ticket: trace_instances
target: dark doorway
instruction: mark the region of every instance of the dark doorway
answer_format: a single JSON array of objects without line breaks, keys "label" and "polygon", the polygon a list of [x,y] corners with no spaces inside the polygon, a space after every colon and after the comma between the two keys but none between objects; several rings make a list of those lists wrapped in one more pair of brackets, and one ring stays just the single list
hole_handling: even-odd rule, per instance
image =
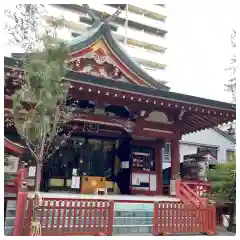
[{"label": "dark doorway", "polygon": [[120,190],[121,194],[129,194],[131,193],[130,188],[131,174],[130,165],[131,167],[132,156],[132,152],[131,139],[126,139],[122,140],[117,150],[117,155],[120,161],[120,163],[125,162],[123,161],[129,162],[129,168],[121,168],[116,176],[116,181]]},{"label": "dark doorway", "polygon": [[[113,171],[114,167],[114,160],[116,155],[116,151],[115,147],[116,141],[115,139],[100,139],[88,137],[84,138],[77,138],[69,142],[67,146],[60,148],[49,160],[43,167],[42,175],[41,190],[44,191],[54,190],[65,191],[72,191],[71,186],[72,172],[73,168],[77,169],[77,176],[96,176],[105,177],[109,181],[114,181]],[[57,183],[54,187],[53,181]]]}]

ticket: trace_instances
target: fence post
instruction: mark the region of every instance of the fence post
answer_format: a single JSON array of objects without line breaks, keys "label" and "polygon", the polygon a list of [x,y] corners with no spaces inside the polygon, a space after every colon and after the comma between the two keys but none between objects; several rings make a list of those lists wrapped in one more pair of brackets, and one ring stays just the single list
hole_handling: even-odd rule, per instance
[{"label": "fence post", "polygon": [[108,220],[108,235],[109,235],[111,236],[113,232],[113,228],[114,214],[114,201],[112,201],[114,200],[110,201],[109,211]]},{"label": "fence post", "polygon": [[209,220],[208,223],[207,235],[216,235],[216,208],[214,204],[211,204],[207,209],[207,214],[208,212],[207,216]]},{"label": "fence post", "polygon": [[216,229],[216,224],[217,226],[216,219],[216,206],[214,203],[212,207],[213,209],[212,213],[213,215],[213,235],[216,235],[217,230]]},{"label": "fence post", "polygon": [[[153,235],[155,236],[159,235],[158,227],[158,223],[159,209],[159,202],[154,202],[154,206],[153,221]],[[161,220],[160,221],[161,223]]]},{"label": "fence post", "polygon": [[15,219],[14,224],[13,236],[21,236],[22,231],[24,226],[24,222],[26,206],[27,202],[28,194],[28,190],[25,182],[23,182],[19,190],[17,198],[16,211],[16,215]]}]

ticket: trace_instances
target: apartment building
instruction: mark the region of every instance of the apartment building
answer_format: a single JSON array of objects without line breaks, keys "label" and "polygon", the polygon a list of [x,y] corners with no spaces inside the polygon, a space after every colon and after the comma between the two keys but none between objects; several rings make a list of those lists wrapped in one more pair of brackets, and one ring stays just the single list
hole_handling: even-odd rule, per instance
[{"label": "apartment building", "polygon": [[[103,4],[93,3],[88,5],[96,16],[100,17],[104,14],[111,15],[120,7],[122,11],[115,20],[111,22],[111,28],[115,37],[119,42],[127,53],[150,75],[157,80],[163,83],[167,81],[166,76],[166,69],[167,65],[166,54],[167,47],[166,40],[167,29],[166,22],[167,14],[165,5],[161,4],[150,5],[116,4]],[[88,15],[86,10],[82,5],[70,4],[56,4],[54,5],[48,5],[45,19],[49,24],[53,18],[63,19],[61,27],[57,30],[58,38],[69,41],[81,35],[92,23],[92,18]]]}]

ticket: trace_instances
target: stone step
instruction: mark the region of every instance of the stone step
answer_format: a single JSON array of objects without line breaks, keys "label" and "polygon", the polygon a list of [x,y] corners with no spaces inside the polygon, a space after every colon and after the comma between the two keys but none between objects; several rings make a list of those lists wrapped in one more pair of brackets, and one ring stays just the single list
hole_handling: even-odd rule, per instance
[{"label": "stone step", "polygon": [[114,217],[153,217],[154,213],[153,211],[137,210],[133,210],[131,211],[114,211]]},{"label": "stone step", "polygon": [[126,234],[130,234],[134,233],[139,234],[147,234],[152,233],[152,225],[124,225],[118,226],[120,225],[115,225],[113,228],[113,233],[114,235]]},{"label": "stone step", "polygon": [[[114,218],[114,225],[124,226],[129,225],[152,225],[153,223],[153,219],[151,218]],[[73,219],[75,218],[66,218],[62,219],[64,218],[57,219],[59,218],[54,218],[54,222],[51,217],[49,220],[48,218],[48,226],[51,227],[53,221],[54,225],[57,225],[59,221],[60,226],[61,225],[73,225],[75,222],[75,226],[79,224],[79,218]],[[7,218],[6,221],[5,226],[13,226],[14,222],[14,218]],[[173,219],[175,220],[169,224],[173,225],[171,224],[178,225],[180,222],[180,218],[178,219]],[[88,225],[89,223],[89,219],[82,219],[81,224],[84,224]],[[47,222],[45,217],[42,222],[42,226],[46,226]],[[96,221],[92,218],[91,224],[94,224],[95,222]],[[96,224],[97,226],[99,225],[99,221],[97,218]],[[163,218],[162,220],[167,222],[168,220],[167,218],[167,220]],[[192,222],[192,219],[189,219],[187,220]],[[105,223],[104,222],[102,219],[101,224]],[[108,221],[107,218],[106,221]]]},{"label": "stone step", "polygon": [[[135,211],[114,211],[114,217],[153,217],[154,213],[153,211],[141,211],[137,210]],[[57,210],[53,213],[53,210],[44,210],[43,213],[46,218],[47,213],[50,216],[54,215],[56,217],[60,215],[62,216],[63,214],[67,216],[69,215],[74,216],[75,209],[69,210],[70,209],[63,210],[65,209],[61,209],[59,210],[61,211]],[[12,217],[16,215],[16,209],[7,209],[6,214],[7,217]],[[93,214],[99,217],[100,216],[106,216],[104,215],[108,212],[103,210],[102,211],[98,210],[94,210]],[[79,209],[76,210],[76,215],[80,214],[79,213]],[[81,211],[82,215],[83,217],[84,215],[84,210]],[[88,213],[87,215],[89,215],[89,210]],[[27,209],[26,212],[27,214]]]},{"label": "stone step", "polygon": [[13,226],[5,226],[4,231],[4,235],[8,236],[12,236],[13,234]]}]

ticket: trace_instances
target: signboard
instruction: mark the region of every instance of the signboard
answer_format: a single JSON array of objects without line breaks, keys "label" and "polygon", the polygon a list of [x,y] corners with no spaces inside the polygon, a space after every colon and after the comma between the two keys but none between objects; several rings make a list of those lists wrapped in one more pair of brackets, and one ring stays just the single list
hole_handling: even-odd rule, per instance
[{"label": "signboard", "polygon": [[170,195],[172,196],[176,196],[176,180],[170,180]]},{"label": "signboard", "polygon": [[86,132],[91,132],[98,133],[99,131],[99,124],[85,122],[84,123],[83,131]]},{"label": "signboard", "polygon": [[150,175],[148,174],[142,173],[144,174],[138,173],[132,173],[132,188],[135,189],[140,190],[144,190],[149,191],[150,189]]},{"label": "signboard", "polygon": [[72,174],[73,176],[77,176],[77,169],[75,168],[72,169]]},{"label": "signboard", "polygon": [[77,176],[77,168],[73,168],[72,171],[72,177],[71,188],[78,189],[80,188],[80,176]]},{"label": "signboard", "polygon": [[36,167],[34,166],[30,166],[29,169],[28,176],[31,177],[35,177],[36,173]]},{"label": "signboard", "polygon": [[139,175],[135,174],[132,174],[132,185],[140,186],[140,180]]},{"label": "signboard", "polygon": [[79,189],[80,187],[80,176],[72,176],[72,179],[71,188],[75,189]]},{"label": "signboard", "polygon": [[9,162],[8,161],[8,166],[4,166],[4,172],[9,173],[17,173],[18,171],[19,159],[20,158],[16,157],[10,155],[7,157]]},{"label": "signboard", "polygon": [[155,174],[151,174],[150,177],[150,191],[156,191],[156,181],[157,183],[156,175]]},{"label": "signboard", "polygon": [[184,167],[197,166],[197,162],[196,159],[192,158],[186,158],[185,160],[184,158],[183,165]]}]

